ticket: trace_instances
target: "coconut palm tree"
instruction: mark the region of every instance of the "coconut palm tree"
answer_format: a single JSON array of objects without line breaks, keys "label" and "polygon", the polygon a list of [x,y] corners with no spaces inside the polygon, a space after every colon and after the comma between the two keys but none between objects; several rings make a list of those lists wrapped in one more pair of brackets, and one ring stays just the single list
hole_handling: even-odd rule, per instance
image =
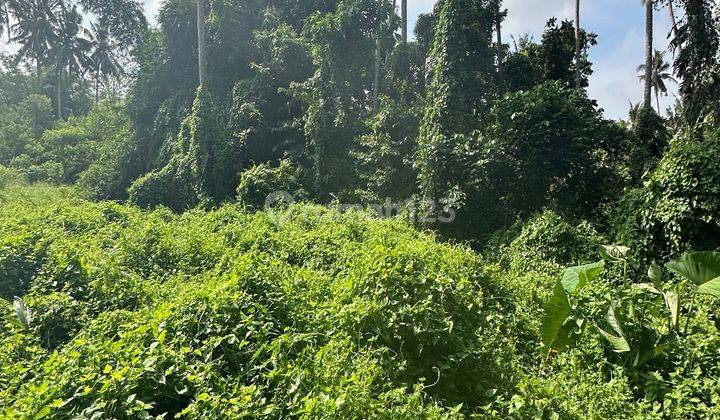
[{"label": "coconut palm tree", "polygon": [[106,27],[91,24],[90,41],[92,45],[92,51],[89,57],[95,85],[95,102],[99,103],[99,87],[101,78],[115,77],[123,75],[124,71],[117,58],[116,53],[119,46],[111,37]]},{"label": "coconut palm tree", "polygon": [[15,0],[0,0],[0,36],[7,31],[8,38],[12,37],[11,36],[10,30],[11,24],[11,15],[15,6]]},{"label": "coconut palm tree", "polygon": [[653,25],[654,0],[641,0],[643,5],[645,5],[646,19],[646,41],[645,45],[646,59],[645,65],[644,92],[644,99],[643,104],[645,108],[651,108],[652,106],[651,102],[652,98],[652,80],[653,58]]},{"label": "coconut palm tree", "polygon": [[634,104],[633,103],[629,101],[629,105],[630,105],[629,109],[628,114],[629,121],[631,126],[634,126],[637,121],[639,115],[640,107],[640,103]]},{"label": "coconut palm tree", "polygon": [[[661,112],[659,100],[660,93],[667,95],[667,87],[666,82],[672,82],[677,83],[676,79],[673,76],[670,63],[665,61],[665,52],[654,50],[653,65],[651,72],[650,85],[654,88],[658,114]],[[638,77],[642,81],[646,82],[646,64],[641,64],[636,71],[643,73]]]},{"label": "coconut palm tree", "polygon": [[39,81],[42,68],[49,59],[48,53],[50,46],[54,44],[56,39],[57,11],[56,2],[49,0],[28,0],[14,3],[14,15],[16,22],[11,28],[12,37],[9,41],[21,44],[21,46],[17,54],[17,60],[26,59],[34,60],[36,73]]},{"label": "coconut palm tree", "polygon": [[677,30],[677,22],[676,17],[674,11],[673,0],[667,0],[667,6],[669,13],[672,26],[671,31],[671,32],[673,36],[676,34]]},{"label": "coconut palm tree", "polygon": [[56,35],[50,49],[50,53],[53,59],[57,80],[56,84],[57,104],[57,113],[58,119],[63,119],[62,106],[62,88],[64,75],[82,74],[92,66],[88,55],[91,50],[92,43],[84,37],[88,32],[82,25],[83,20],[82,16],[74,5],[66,5],[61,3],[60,12],[57,18]]}]

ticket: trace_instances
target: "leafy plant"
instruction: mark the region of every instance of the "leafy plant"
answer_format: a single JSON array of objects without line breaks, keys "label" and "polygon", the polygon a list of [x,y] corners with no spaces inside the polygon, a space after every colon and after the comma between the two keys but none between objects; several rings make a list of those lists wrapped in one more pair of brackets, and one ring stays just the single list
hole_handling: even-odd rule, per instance
[{"label": "leafy plant", "polygon": [[[648,276],[652,282],[635,284],[633,288],[661,297],[665,315],[656,310],[656,300],[635,299],[631,289],[621,287],[613,298],[604,316],[600,317],[590,312],[588,299],[580,295],[580,290],[595,282],[606,268],[606,262],[624,264],[624,277],[627,277],[627,257],[630,248],[619,246],[605,246],[600,249],[604,259],[596,263],[568,268],[555,286],[552,297],[545,306],[546,314],[541,325],[541,333],[545,351],[562,351],[576,344],[586,325],[592,325],[594,330],[608,343],[613,352],[631,354],[624,361],[635,368],[673,348],[679,338],[687,335],[690,319],[696,314],[693,310],[697,293],[720,297],[720,253],[710,252],[688,253],[678,260],[667,263],[667,269],[686,280],[678,282],[670,282],[664,278],[662,268],[653,262],[648,271]],[[666,318],[669,329],[665,329],[659,321]]]}]

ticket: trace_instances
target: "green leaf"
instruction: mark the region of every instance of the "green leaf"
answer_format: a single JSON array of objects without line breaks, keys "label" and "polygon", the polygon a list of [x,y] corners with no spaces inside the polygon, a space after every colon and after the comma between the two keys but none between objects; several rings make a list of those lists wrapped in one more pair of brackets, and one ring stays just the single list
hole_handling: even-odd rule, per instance
[{"label": "green leaf", "polygon": [[569,293],[573,293],[583,287],[589,282],[594,280],[603,272],[605,265],[605,260],[596,263],[573,267],[571,267],[565,270],[562,280],[562,287]]},{"label": "green leaf", "polygon": [[628,255],[630,251],[630,248],[624,246],[614,245],[603,245],[600,250],[600,254],[604,260],[612,262],[621,262],[626,260]]},{"label": "green leaf", "polygon": [[655,287],[660,288],[662,284],[663,280],[663,276],[662,269],[656,262],[652,262],[648,270],[648,276],[655,286]]},{"label": "green leaf", "polygon": [[607,322],[613,330],[615,334],[608,332],[596,325],[595,327],[598,331],[610,344],[615,352],[620,353],[629,352],[630,348],[629,344],[624,335],[621,325],[616,316],[615,311],[615,305],[611,304],[608,310],[606,318]]},{"label": "green leaf", "polygon": [[32,311],[25,303],[21,298],[16,296],[14,297],[13,308],[17,318],[22,326],[26,329],[29,329],[31,325],[32,315]]},{"label": "green leaf", "polygon": [[[541,329],[541,334],[542,340],[545,345],[543,350],[546,352],[553,349],[558,338],[565,326],[567,318],[570,314],[571,308],[567,298],[567,294],[561,282],[557,282],[554,288],[553,296],[545,306],[545,315],[542,322]],[[563,330],[563,335],[567,332]]]},{"label": "green leaf", "polygon": [[720,276],[699,286],[698,291],[700,293],[710,295],[717,297],[720,297]]},{"label": "green leaf", "polygon": [[[699,287],[707,283],[716,281],[720,276],[720,253],[714,252],[697,252],[686,254],[678,260],[668,263],[667,268],[671,271],[691,281]],[[717,287],[713,285],[705,289],[712,291]]]},{"label": "green leaf", "polygon": [[646,283],[635,284],[634,286],[645,291],[655,294],[660,295],[663,293],[657,288],[654,285]]},{"label": "green leaf", "polygon": [[671,314],[671,323],[673,328],[677,329],[679,325],[680,303],[681,294],[682,290],[682,286],[680,284],[676,285],[674,290],[670,290],[663,293],[665,302]]}]

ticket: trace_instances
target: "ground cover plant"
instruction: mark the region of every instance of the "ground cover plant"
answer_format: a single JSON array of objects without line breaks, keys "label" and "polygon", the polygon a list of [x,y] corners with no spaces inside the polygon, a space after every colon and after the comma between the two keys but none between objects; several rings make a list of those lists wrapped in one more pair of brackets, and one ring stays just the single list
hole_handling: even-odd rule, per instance
[{"label": "ground cover plant", "polygon": [[[489,261],[465,246],[444,244],[433,233],[419,231],[404,220],[382,220],[355,211],[342,215],[336,210],[310,205],[296,205],[284,210],[251,213],[243,206],[229,205],[213,211],[193,211],[180,215],[161,209],[149,212],[127,205],[86,202],[66,188],[19,185],[1,189],[0,270],[4,321],[0,336],[4,351],[0,361],[0,406],[5,417],[273,417],[397,417],[527,416],[534,412],[570,416],[658,416],[682,413],[716,414],[719,344],[716,301],[699,296],[690,312],[687,297],[681,298],[683,337],[661,358],[640,366],[620,359],[602,336],[578,336],[576,347],[550,357],[543,350],[542,308],[558,273],[553,262],[542,265],[549,273],[534,272],[528,265]],[[588,278],[586,301],[598,314],[618,279]],[[583,242],[592,247],[593,238],[576,238],[563,245],[553,241],[558,258]],[[655,303],[648,285],[632,298]],[[643,318],[663,322],[664,313],[648,311]],[[572,399],[561,398],[559,392],[567,386],[576,390]],[[532,238],[543,225],[536,225],[519,237]],[[516,243],[509,253],[524,258]]]}]

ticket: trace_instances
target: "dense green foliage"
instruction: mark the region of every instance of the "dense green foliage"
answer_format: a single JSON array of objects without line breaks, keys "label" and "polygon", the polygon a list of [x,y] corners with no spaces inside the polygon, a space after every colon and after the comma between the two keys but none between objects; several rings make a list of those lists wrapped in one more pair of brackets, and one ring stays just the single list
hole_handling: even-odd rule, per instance
[{"label": "dense green foliage", "polygon": [[[130,206],[85,203],[66,190],[8,184],[0,193],[2,297],[23,296],[14,309],[7,305],[0,339],[5,350],[0,358],[0,396],[5,416],[132,416],[151,415],[299,417],[436,417],[475,414],[499,416],[543,413],[579,417],[714,415],[716,408],[720,334],[712,321],[718,314],[712,300],[698,301],[688,320],[692,333],[665,356],[641,369],[617,362],[601,335],[585,337],[582,346],[543,361],[539,313],[562,263],[589,261],[598,235],[585,225],[574,229],[551,213],[539,218],[505,249],[512,262],[490,263],[465,247],[447,245],[399,220],[374,220],[363,214],[300,204],[283,211],[250,213],[231,205],[211,212],[193,211],[178,216],[161,209],[149,213]],[[607,293],[618,288],[614,274],[607,279],[592,278],[591,306],[601,312]],[[572,399],[556,399],[568,387],[574,390]]]},{"label": "dense green foliage", "polygon": [[587,90],[593,70],[588,54],[599,38],[571,22],[550,18],[538,42],[526,35],[503,44],[503,24],[508,15],[501,0],[441,0],[417,21],[414,40],[401,39],[403,21],[391,0],[162,0],[155,27],[148,27],[138,0],[0,0],[0,37],[17,47],[0,61],[0,418],[720,418],[720,162],[720,7],[710,0],[677,0],[681,19],[671,34],[675,71],[648,42],[647,82],[658,98],[673,75],[680,83],[680,99],[665,118],[649,106],[632,106],[629,121],[610,121]]}]

